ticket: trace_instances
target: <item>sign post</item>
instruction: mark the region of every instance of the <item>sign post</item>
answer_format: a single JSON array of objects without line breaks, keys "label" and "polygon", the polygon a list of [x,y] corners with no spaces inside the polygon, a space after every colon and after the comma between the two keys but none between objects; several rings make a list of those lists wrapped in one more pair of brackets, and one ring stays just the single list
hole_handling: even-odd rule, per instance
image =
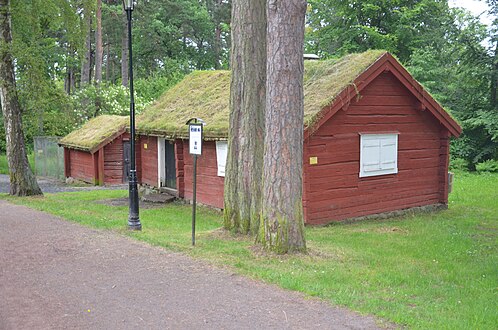
[{"label": "sign post", "polygon": [[189,127],[189,152],[193,157],[193,188],[192,211],[192,245],[195,246],[195,237],[196,215],[196,191],[197,161],[197,157],[202,154],[202,133],[205,122],[198,118],[192,118],[186,123]]}]

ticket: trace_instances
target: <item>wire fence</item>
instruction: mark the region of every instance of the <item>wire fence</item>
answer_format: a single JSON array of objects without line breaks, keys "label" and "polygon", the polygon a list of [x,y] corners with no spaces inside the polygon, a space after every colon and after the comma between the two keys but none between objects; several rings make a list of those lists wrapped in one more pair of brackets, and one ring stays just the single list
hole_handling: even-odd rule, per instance
[{"label": "wire fence", "polygon": [[60,179],[64,179],[64,149],[58,145],[59,137],[45,136],[34,138],[35,172],[37,176],[50,177]]}]

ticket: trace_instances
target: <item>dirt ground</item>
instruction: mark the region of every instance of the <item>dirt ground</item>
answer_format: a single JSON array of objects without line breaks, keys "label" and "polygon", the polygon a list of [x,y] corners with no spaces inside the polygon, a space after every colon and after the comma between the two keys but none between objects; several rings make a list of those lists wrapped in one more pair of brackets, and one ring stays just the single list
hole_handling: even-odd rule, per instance
[{"label": "dirt ground", "polygon": [[380,324],[371,316],[361,316],[346,309],[333,307],[326,303],[315,299],[306,299],[300,294],[284,290],[239,276],[228,270],[214,267],[183,255],[137,242],[110,232],[94,230],[62,220],[47,214],[0,201],[0,329],[227,329],[376,329]]},{"label": "dirt ground", "polygon": [[[79,191],[101,190],[118,189],[127,189],[129,185],[125,184],[108,186],[96,186],[88,184],[83,184],[80,186],[70,185],[66,184],[62,181],[57,179],[45,177],[37,177],[37,181],[44,194],[45,193],[74,192]],[[9,176],[4,174],[0,174],[0,193],[9,193],[10,187]]]}]

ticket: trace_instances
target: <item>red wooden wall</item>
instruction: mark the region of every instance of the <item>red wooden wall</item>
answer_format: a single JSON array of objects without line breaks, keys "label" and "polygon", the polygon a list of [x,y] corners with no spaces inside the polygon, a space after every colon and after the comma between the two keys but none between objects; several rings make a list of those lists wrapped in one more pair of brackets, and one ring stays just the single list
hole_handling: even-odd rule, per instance
[{"label": "red wooden wall", "polygon": [[119,184],[123,183],[123,142],[129,140],[129,134],[125,133],[114,140],[108,144],[104,148],[104,184]]},{"label": "red wooden wall", "polygon": [[[65,176],[74,178],[86,182],[94,184],[121,184],[123,181],[123,141],[129,140],[129,133],[124,133],[109,143],[92,154],[89,152],[65,148]],[[137,154],[137,165],[140,159],[138,152]]]},{"label": "red wooden wall", "polygon": [[184,167],[185,169],[184,154],[184,146],[183,141],[178,139],[179,140],[175,140],[175,149],[176,173],[177,185],[178,197],[185,198],[185,172]]},{"label": "red wooden wall", "polygon": [[[427,111],[422,111],[416,98],[390,73],[383,73],[363,90],[359,101],[353,101],[349,106],[335,114],[305,141],[304,148],[303,204],[307,223],[320,224],[332,221],[418,206],[447,202],[446,178],[448,157],[448,131]],[[359,178],[360,140],[360,133],[386,133],[398,131],[398,173],[387,175]],[[318,157],[318,165],[309,165],[309,157]]]},{"label": "red wooden wall", "polygon": [[75,178],[75,179],[90,183],[95,183],[95,176],[94,157],[88,152],[72,149],[65,148],[65,176]]},{"label": "red wooden wall", "polygon": [[[214,141],[204,141],[202,148],[202,155],[198,157],[197,164],[197,201],[203,204],[213,206],[219,208],[223,208],[223,195],[224,177],[219,177],[217,174],[217,168],[216,145]],[[193,194],[192,180],[193,176],[193,157],[189,153],[189,141],[184,139],[183,144],[184,180],[184,197],[191,201]]]},{"label": "red wooden wall", "polygon": [[151,136],[140,136],[139,141],[140,142],[137,149],[137,155],[140,154],[140,162],[137,161],[137,173],[139,178],[139,182],[142,183],[157,187],[158,183],[158,154],[157,137]]}]

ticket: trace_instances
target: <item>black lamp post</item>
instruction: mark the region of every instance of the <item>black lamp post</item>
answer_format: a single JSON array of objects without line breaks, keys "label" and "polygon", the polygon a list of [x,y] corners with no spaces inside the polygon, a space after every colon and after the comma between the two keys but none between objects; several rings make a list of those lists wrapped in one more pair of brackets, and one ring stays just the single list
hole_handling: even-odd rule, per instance
[{"label": "black lamp post", "polygon": [[132,55],[132,12],[134,8],[134,4],[133,0],[123,0],[123,6],[127,15],[128,27],[128,37],[129,59],[129,76],[130,98],[130,151],[131,155],[130,160],[129,185],[129,209],[128,228],[131,230],[141,230],[141,225],[139,217],[139,206],[137,182],[135,148],[135,106],[134,97],[133,78]]}]

